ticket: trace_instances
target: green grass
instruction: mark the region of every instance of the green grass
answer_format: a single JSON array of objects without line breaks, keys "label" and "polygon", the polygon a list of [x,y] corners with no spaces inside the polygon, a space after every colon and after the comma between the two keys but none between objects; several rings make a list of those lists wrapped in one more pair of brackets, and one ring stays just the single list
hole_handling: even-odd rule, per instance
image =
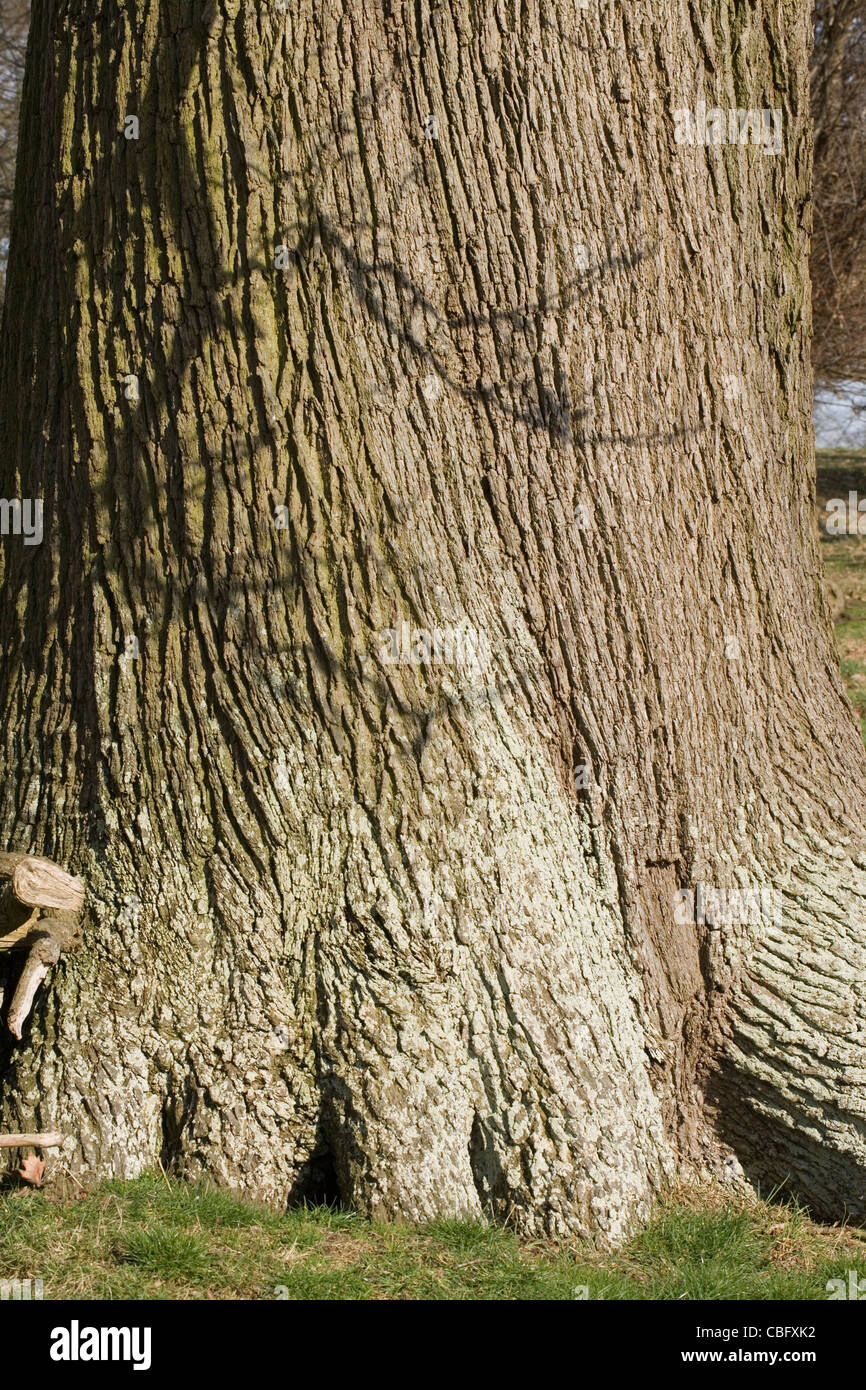
[{"label": "green grass", "polygon": [[423,1226],[371,1225],[355,1215],[326,1208],[299,1209],[280,1215],[240,1201],[228,1194],[159,1177],[104,1184],[77,1199],[60,1201],[43,1192],[7,1190],[0,1194],[0,1279],[43,1278],[45,1298],[144,1299],[310,1299],[571,1300],[584,1297],[613,1300],[822,1300],[829,1280],[857,1270],[858,1278],[866,1277],[866,1232],[814,1226],[797,1208],[749,1199],[724,1199],[710,1192],[683,1193],[660,1206],[652,1222],[615,1255],[602,1255],[582,1243],[523,1242],[511,1231],[478,1222],[442,1221]]}]

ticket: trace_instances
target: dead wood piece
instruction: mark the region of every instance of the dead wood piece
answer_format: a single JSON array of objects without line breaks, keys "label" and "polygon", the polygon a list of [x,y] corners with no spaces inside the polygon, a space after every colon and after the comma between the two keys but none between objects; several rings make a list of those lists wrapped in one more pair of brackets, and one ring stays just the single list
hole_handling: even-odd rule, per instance
[{"label": "dead wood piece", "polygon": [[51,861],[38,856],[0,853],[0,878],[8,880],[0,888],[0,952],[26,948],[28,954],[8,1012],[7,1025],[14,1037],[21,1039],[23,1026],[32,1009],[36,992],[63,950],[77,944],[80,917],[84,902],[85,888],[82,880],[70,874]]},{"label": "dead wood piece", "polygon": [[0,1148],[6,1148],[30,1146],[37,1147],[58,1147],[63,1143],[63,1136],[58,1132],[35,1132],[4,1135],[0,1134]]},{"label": "dead wood piece", "polygon": [[38,911],[81,913],[84,901],[84,883],[50,861],[36,856],[1,854],[0,859],[0,877],[7,876],[8,880],[0,893],[0,950],[11,950],[25,939]]},{"label": "dead wood piece", "polygon": [[35,919],[34,909],[29,905],[24,904],[18,899],[10,881],[0,894],[0,950],[10,949],[26,932],[31,919]]},{"label": "dead wood piece", "polygon": [[11,879],[12,890],[19,902],[32,908],[51,909],[61,911],[80,912],[84,903],[84,885],[82,880],[69,874],[51,861],[34,856],[25,856],[15,865]]},{"label": "dead wood piece", "polygon": [[60,959],[61,947],[56,938],[47,933],[40,932],[34,939],[23,968],[7,1016],[7,1027],[14,1037],[20,1040],[24,1024],[31,1011],[37,990],[47,976],[50,969]]}]

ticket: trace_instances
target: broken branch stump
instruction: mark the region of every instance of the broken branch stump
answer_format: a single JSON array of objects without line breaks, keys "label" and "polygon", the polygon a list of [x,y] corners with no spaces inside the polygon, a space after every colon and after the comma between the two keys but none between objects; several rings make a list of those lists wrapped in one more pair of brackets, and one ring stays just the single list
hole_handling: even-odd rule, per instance
[{"label": "broken branch stump", "polygon": [[0,952],[23,949],[28,953],[7,1015],[7,1026],[14,1037],[21,1039],[23,1026],[32,1009],[37,990],[63,951],[75,942],[85,894],[84,883],[51,861],[38,856],[0,853],[0,878],[7,880],[0,893]]}]

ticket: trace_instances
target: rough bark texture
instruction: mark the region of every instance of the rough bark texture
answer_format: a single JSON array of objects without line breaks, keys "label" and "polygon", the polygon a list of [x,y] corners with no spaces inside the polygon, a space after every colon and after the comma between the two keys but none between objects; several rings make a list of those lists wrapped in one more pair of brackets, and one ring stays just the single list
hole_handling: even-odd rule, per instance
[{"label": "rough bark texture", "polygon": [[[133,1175],[160,1159],[276,1203],[330,1189],[375,1217],[491,1212],[528,1230],[619,1239],[677,1167],[719,1172],[732,1148],[751,1178],[789,1181],[819,1212],[864,1211],[864,755],[838,675],[815,532],[808,354],[808,11],[801,3],[620,4],[449,0],[448,5],[151,0],[138,7],[36,0],[22,117],[22,151],[0,374],[3,495],[46,499],[43,545],[2,540],[0,825],[8,848],[48,855],[88,883],[83,950],[56,968],[25,1041],[4,1056],[1,1114],[6,1128],[59,1128],[69,1137],[54,1172]],[[784,111],[783,148],[678,146],[673,112],[706,105]],[[764,886],[782,895],[779,921],[750,927],[676,925],[675,894],[695,884]],[[487,667],[389,663],[379,635],[404,623],[418,630],[470,625],[490,646]]]}]

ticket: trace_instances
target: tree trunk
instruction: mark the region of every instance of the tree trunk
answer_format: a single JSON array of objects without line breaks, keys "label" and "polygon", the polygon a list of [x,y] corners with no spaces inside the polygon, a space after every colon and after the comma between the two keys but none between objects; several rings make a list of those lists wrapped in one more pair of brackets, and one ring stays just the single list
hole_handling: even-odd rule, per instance
[{"label": "tree trunk", "polygon": [[[0,378],[3,496],[45,500],[43,544],[2,539],[0,823],[7,848],[47,856],[87,881],[82,950],[64,957],[40,997],[31,1030],[2,1056],[2,1128],[63,1130],[55,1174],[132,1176],[161,1160],[273,1203],[334,1194],[376,1218],[492,1213],[530,1231],[618,1240],[675,1172],[723,1173],[733,1151],[753,1181],[786,1181],[821,1214],[865,1211],[864,754],[839,680],[814,521],[808,349],[808,13],[799,3],[640,6],[487,0],[426,6],[161,0],[135,15],[115,0],[34,0]],[[712,106],[783,111],[782,147],[678,142],[676,111]],[[680,909],[699,891],[764,890],[758,917],[718,904],[695,924]]]}]

